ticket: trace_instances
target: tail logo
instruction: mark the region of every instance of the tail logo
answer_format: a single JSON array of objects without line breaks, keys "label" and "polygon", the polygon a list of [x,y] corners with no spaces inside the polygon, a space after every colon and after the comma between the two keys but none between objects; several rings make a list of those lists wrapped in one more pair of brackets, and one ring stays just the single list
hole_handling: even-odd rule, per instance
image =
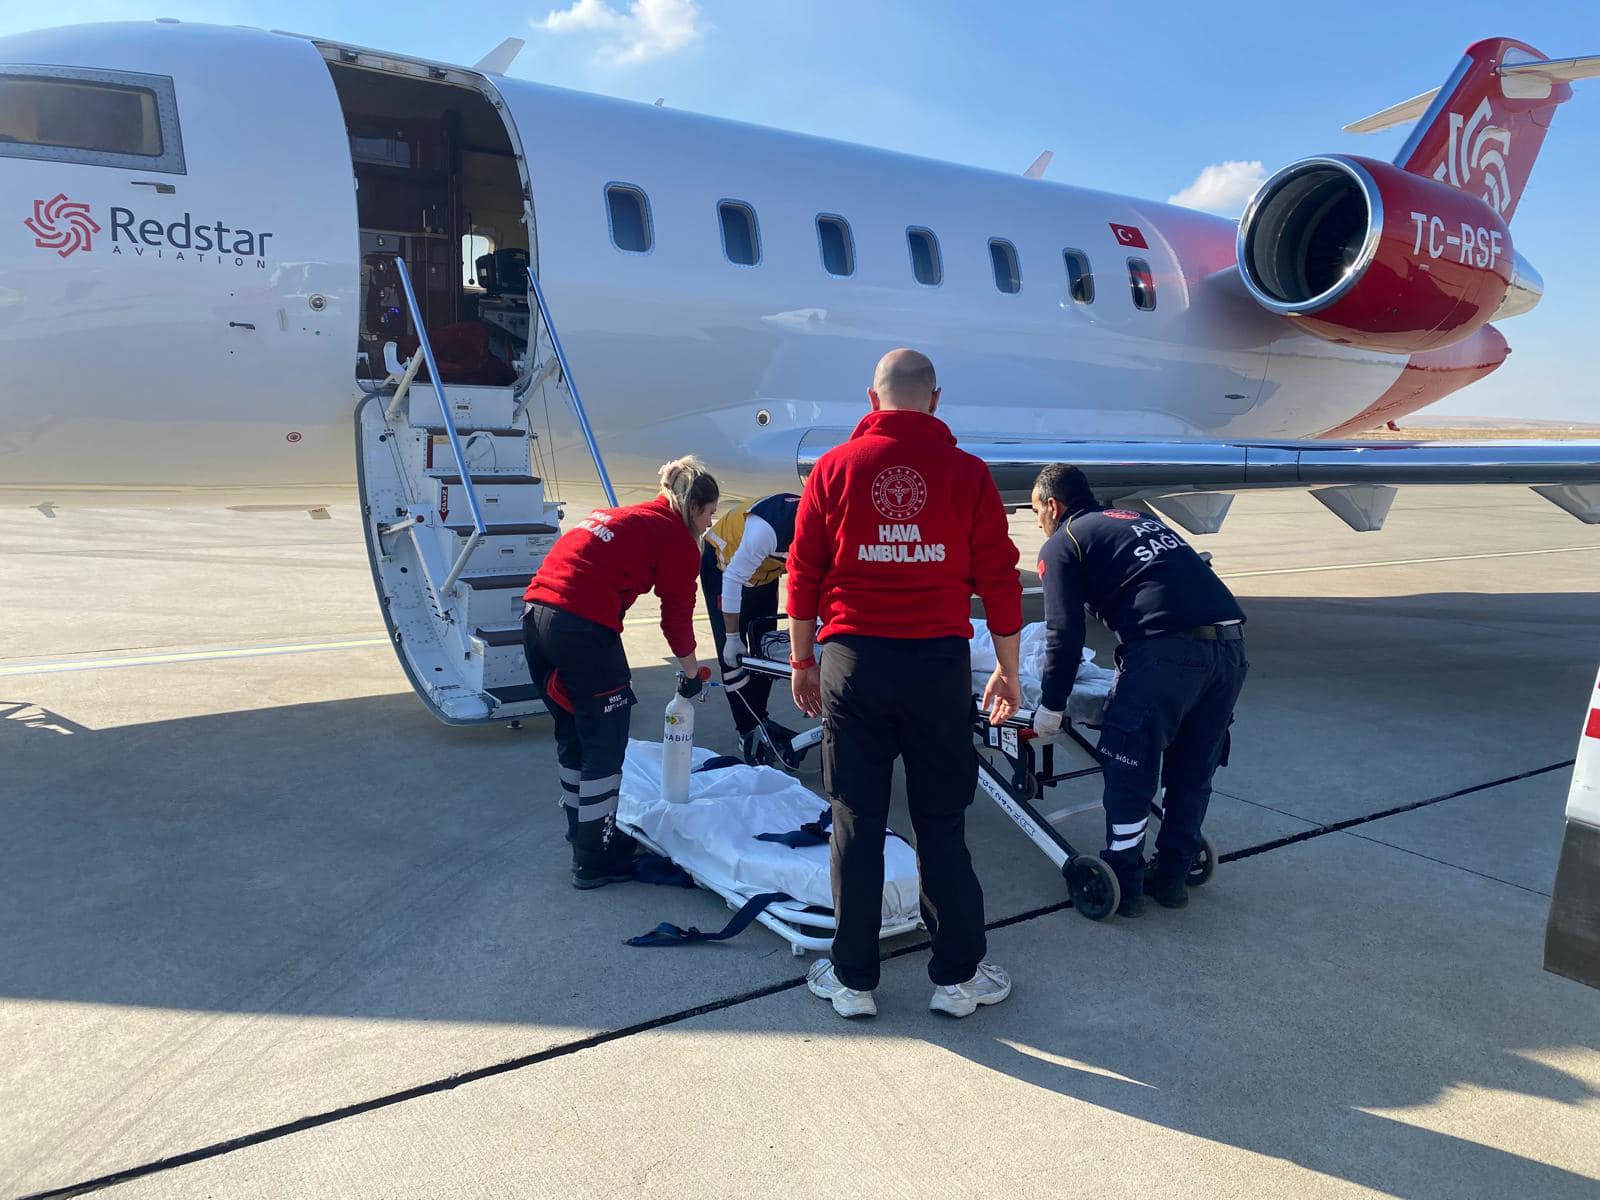
[{"label": "tail logo", "polygon": [[101,228],[92,218],[88,203],[69,201],[63,192],[48,200],[34,200],[33,215],[23,222],[34,235],[37,248],[55,250],[62,259],[79,250],[92,250],[92,235],[101,232]]},{"label": "tail logo", "polygon": [[[1466,191],[1481,187],[1482,198],[1499,213],[1504,214],[1513,199],[1506,160],[1510,153],[1511,134],[1509,129],[1493,124],[1493,113],[1488,98],[1484,98],[1469,120],[1454,112],[1449,113],[1449,143],[1445,159],[1434,172],[1434,178]],[[1474,175],[1481,175],[1481,183],[1474,184]]]}]

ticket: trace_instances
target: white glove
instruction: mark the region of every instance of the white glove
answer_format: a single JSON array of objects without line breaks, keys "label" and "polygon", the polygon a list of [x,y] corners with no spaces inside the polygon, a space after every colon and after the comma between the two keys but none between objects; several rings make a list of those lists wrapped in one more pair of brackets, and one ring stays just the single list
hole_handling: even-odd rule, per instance
[{"label": "white glove", "polygon": [[1064,713],[1040,707],[1034,710],[1032,726],[1034,732],[1041,737],[1052,736],[1059,733],[1063,727]]},{"label": "white glove", "polygon": [[730,633],[727,637],[721,653],[721,658],[724,665],[731,670],[739,667],[739,655],[743,648],[742,639],[736,634]]}]

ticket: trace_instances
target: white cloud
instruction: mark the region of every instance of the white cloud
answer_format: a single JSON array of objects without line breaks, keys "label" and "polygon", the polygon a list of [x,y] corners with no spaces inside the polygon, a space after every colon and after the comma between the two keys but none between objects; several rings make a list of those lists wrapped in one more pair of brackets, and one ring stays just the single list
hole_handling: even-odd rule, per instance
[{"label": "white cloud", "polygon": [[699,38],[703,31],[699,6],[694,0],[631,0],[624,14],[605,0],[574,0],[569,8],[549,13],[536,27],[557,34],[601,34],[600,55],[616,63],[630,65],[655,60],[679,51]]},{"label": "white cloud", "polygon": [[1227,161],[1206,166],[1191,184],[1168,198],[1170,203],[1231,216],[1239,216],[1247,202],[1267,176],[1263,163],[1258,161]]}]

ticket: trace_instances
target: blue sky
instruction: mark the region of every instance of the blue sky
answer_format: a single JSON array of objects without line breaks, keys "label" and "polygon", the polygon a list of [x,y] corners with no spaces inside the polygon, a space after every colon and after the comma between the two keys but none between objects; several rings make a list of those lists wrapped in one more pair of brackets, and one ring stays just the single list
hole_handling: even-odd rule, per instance
[{"label": "blue sky", "polygon": [[[1517,6],[1480,0],[1397,4],[1357,0],[1290,6],[1279,0],[1238,0],[1226,6],[1164,0],[1087,5],[1048,0],[982,5],[954,0],[469,0],[401,6],[390,0],[215,0],[55,0],[46,10],[17,4],[0,7],[0,34],[45,24],[161,16],[288,29],[470,64],[508,35],[529,40],[511,73],[541,81],[856,141],[952,160],[1021,172],[1043,148],[1056,154],[1046,178],[1161,200],[1185,192],[1210,165],[1260,163],[1267,172],[1305,154],[1336,150],[1392,158],[1406,131],[1362,137],[1340,133],[1340,126],[1443,82],[1467,43],[1485,36],[1518,36],[1554,58],[1600,52],[1600,5],[1567,0]],[[1594,216],[1600,142],[1600,80],[1577,85],[1575,98],[1559,111],[1513,226],[1515,245],[1545,277],[1546,298],[1535,312],[1502,324],[1514,354],[1497,374],[1429,411],[1600,422],[1600,384],[1590,358],[1600,311],[1600,235]],[[1245,186],[1249,170],[1236,166],[1211,173],[1225,194]]]}]

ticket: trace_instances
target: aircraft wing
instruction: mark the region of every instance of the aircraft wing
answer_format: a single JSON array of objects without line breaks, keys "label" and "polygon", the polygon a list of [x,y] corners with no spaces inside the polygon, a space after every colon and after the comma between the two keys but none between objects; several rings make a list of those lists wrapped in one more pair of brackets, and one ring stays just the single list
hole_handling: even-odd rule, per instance
[{"label": "aircraft wing", "polygon": [[[1124,441],[961,438],[961,447],[987,461],[1007,505],[1027,505],[1036,473],[1047,463],[1064,462],[1080,466],[1102,498],[1147,499],[1192,532],[1215,532],[1235,491],[1265,488],[1306,488],[1355,529],[1380,528],[1396,487],[1403,485],[1525,485],[1586,523],[1600,523],[1600,441],[1429,442],[1425,441]],[[845,431],[813,430],[800,442],[799,470],[803,479],[823,452],[848,436]]]}]

